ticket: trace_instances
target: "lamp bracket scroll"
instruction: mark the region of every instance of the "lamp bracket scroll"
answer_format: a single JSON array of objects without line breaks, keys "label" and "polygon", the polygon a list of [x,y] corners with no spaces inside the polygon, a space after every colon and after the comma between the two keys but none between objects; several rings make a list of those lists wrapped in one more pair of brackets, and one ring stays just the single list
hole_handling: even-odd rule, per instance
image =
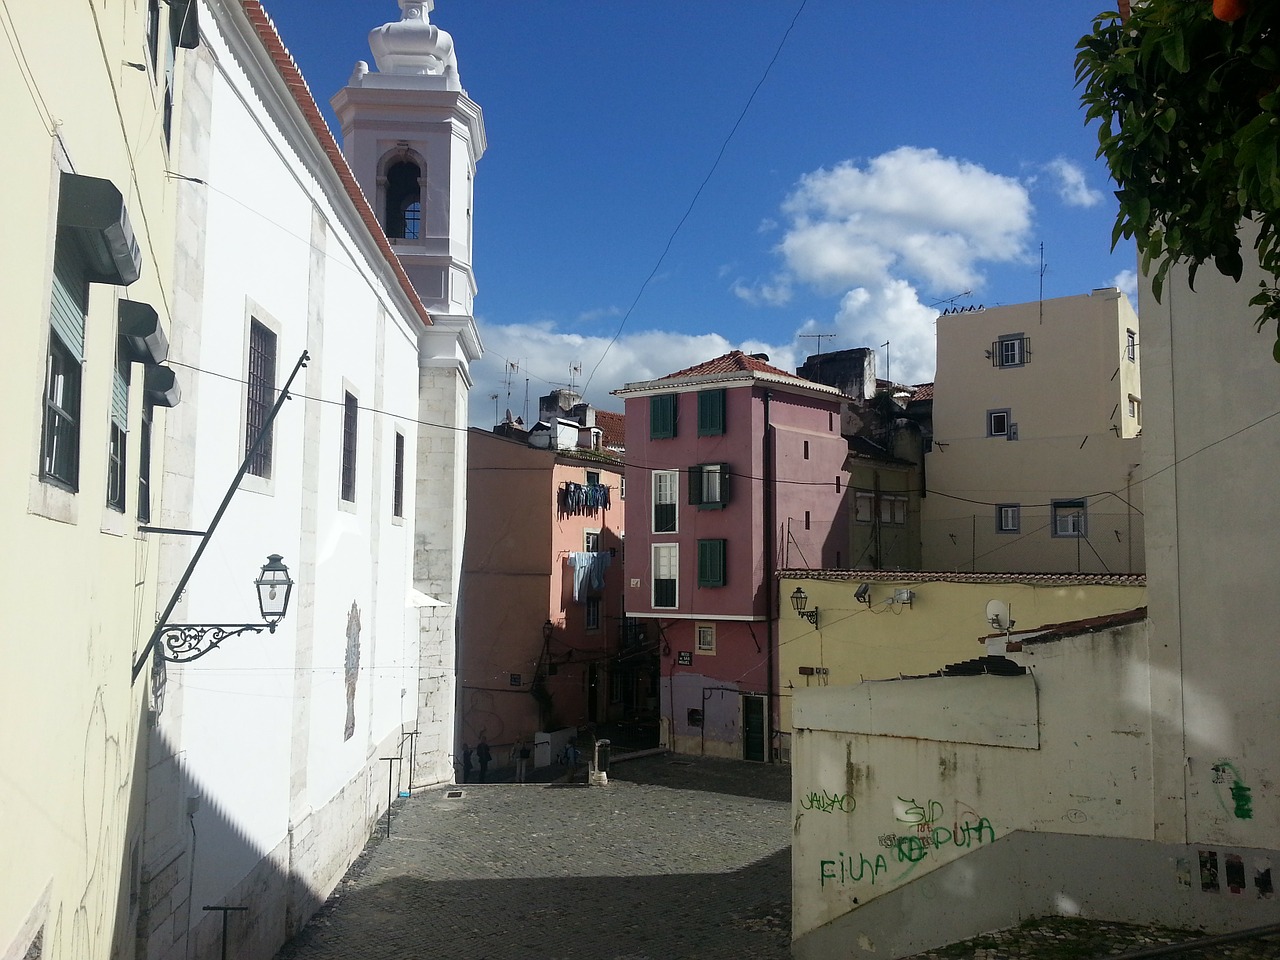
[{"label": "lamp bracket scroll", "polygon": [[196,660],[215,649],[226,639],[246,632],[259,633],[266,630],[274,633],[274,625],[238,624],[174,624],[165,627],[160,636],[159,647],[161,657],[168,662],[184,663]]}]

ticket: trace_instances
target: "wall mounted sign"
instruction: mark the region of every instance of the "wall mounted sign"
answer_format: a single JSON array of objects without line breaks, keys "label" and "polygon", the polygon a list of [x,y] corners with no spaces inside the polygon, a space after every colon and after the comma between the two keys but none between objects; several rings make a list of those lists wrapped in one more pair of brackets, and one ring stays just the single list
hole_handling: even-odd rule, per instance
[{"label": "wall mounted sign", "polygon": [[512,686],[521,686],[522,684],[521,674],[515,673],[510,674],[509,684]]},{"label": "wall mounted sign", "polygon": [[678,664],[688,666],[692,665],[692,651],[678,651]]}]

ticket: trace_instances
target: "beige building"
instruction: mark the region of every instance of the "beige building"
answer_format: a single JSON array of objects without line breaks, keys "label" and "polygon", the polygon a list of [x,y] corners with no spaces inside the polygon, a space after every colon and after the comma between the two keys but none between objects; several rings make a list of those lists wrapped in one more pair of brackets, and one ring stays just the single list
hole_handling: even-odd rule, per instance
[{"label": "beige building", "polygon": [[55,9],[36,0],[8,0],[0,13],[0,92],[6,135],[0,170],[6,189],[0,193],[0,271],[6,279],[8,372],[0,392],[11,425],[9,454],[0,468],[0,527],[5,547],[0,582],[6,640],[0,647],[0,670],[8,687],[0,702],[0,863],[0,957],[86,960],[131,956],[137,909],[142,798],[140,772],[148,705],[146,679],[130,684],[131,664],[154,624],[157,547],[153,536],[139,531],[158,496],[149,479],[161,476],[160,445],[166,406],[178,400],[172,372],[163,366],[171,324],[173,185],[166,173],[170,158],[174,69],[199,36],[187,2],[83,3]]},{"label": "beige building", "polygon": [[[861,682],[933,673],[948,663],[979,657],[986,652],[982,639],[997,633],[987,609],[994,600],[1012,621],[1009,628],[1016,633],[1029,628],[1129,610],[1146,605],[1146,577],[1098,575],[930,573],[873,571],[792,571],[780,574],[780,595],[785,608],[779,623],[780,645],[781,729],[786,738],[792,733],[792,705],[796,691],[825,687],[848,687]],[[792,613],[789,600],[798,589],[804,593],[807,612],[818,611],[816,624]]]},{"label": "beige building", "polygon": [[924,568],[981,571],[1140,573],[1145,570],[1142,516],[1142,410],[1138,320],[1126,297],[1111,287],[1090,294],[941,315],[937,322],[937,370],[934,388],[933,444],[926,460],[928,494],[922,502],[921,540]]}]

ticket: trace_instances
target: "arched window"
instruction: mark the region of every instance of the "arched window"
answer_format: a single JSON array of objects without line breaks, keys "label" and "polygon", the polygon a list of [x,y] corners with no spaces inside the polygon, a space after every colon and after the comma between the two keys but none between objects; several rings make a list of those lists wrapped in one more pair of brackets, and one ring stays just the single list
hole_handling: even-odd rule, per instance
[{"label": "arched window", "polygon": [[417,239],[421,236],[421,216],[422,212],[419,180],[421,175],[420,167],[411,161],[404,160],[394,163],[388,170],[386,177],[386,197],[385,228],[388,238]]}]

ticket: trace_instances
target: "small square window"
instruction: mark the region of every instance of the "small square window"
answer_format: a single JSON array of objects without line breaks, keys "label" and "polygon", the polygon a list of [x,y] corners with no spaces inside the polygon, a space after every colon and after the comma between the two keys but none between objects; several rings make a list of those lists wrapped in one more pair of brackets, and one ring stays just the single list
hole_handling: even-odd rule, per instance
[{"label": "small square window", "polygon": [[714,509],[723,508],[728,501],[728,480],[729,476],[728,465],[724,463],[702,464],[688,468],[689,478],[688,494],[690,503],[704,509]]},{"label": "small square window", "polygon": [[599,552],[600,548],[600,532],[596,531],[584,531],[584,551],[592,553]]},{"label": "small square window", "polygon": [[1031,354],[1029,342],[1029,338],[1020,333],[1001,336],[998,340],[992,343],[990,354],[994,366],[1001,367],[1018,367],[1029,363]]},{"label": "small square window", "polygon": [[1128,398],[1128,416],[1136,420],[1138,424],[1141,424],[1141,400],[1131,394]]},{"label": "small square window", "polygon": [[1052,537],[1078,538],[1087,538],[1087,505],[1085,499],[1074,499],[1072,500],[1056,500],[1052,502]]},{"label": "small square window", "polygon": [[586,470],[585,473],[585,481],[588,486],[599,486],[601,481],[599,471]]},{"label": "small square window", "polygon": [[698,587],[721,587],[725,585],[726,540],[721,539],[698,540]]},{"label": "small square window", "polygon": [[871,524],[874,518],[874,494],[870,491],[856,490],[854,494],[854,519],[856,523],[865,524]]},{"label": "small square window", "polygon": [[882,524],[899,526],[905,525],[907,516],[908,496],[893,494],[881,494],[880,503],[880,518]]},{"label": "small square window", "polygon": [[726,395],[724,389],[702,391],[698,392],[698,436],[710,436],[721,435],[725,433],[725,399]]},{"label": "small square window", "polygon": [[699,624],[696,628],[696,638],[695,653],[702,655],[716,655],[716,632],[714,624]]},{"label": "small square window", "polygon": [[1131,362],[1136,362],[1137,333],[1132,329],[1126,331],[1126,359]]},{"label": "small square window", "polygon": [[1017,533],[1020,529],[1020,504],[1001,504],[996,506],[997,532],[1002,533]]},{"label": "small square window", "polygon": [[987,436],[1008,438],[1010,433],[1010,409],[1001,409],[999,410],[988,410],[987,415]]},{"label": "small square window", "polygon": [[676,406],[677,396],[672,394],[650,396],[650,439],[657,439],[672,438],[676,436]]}]

